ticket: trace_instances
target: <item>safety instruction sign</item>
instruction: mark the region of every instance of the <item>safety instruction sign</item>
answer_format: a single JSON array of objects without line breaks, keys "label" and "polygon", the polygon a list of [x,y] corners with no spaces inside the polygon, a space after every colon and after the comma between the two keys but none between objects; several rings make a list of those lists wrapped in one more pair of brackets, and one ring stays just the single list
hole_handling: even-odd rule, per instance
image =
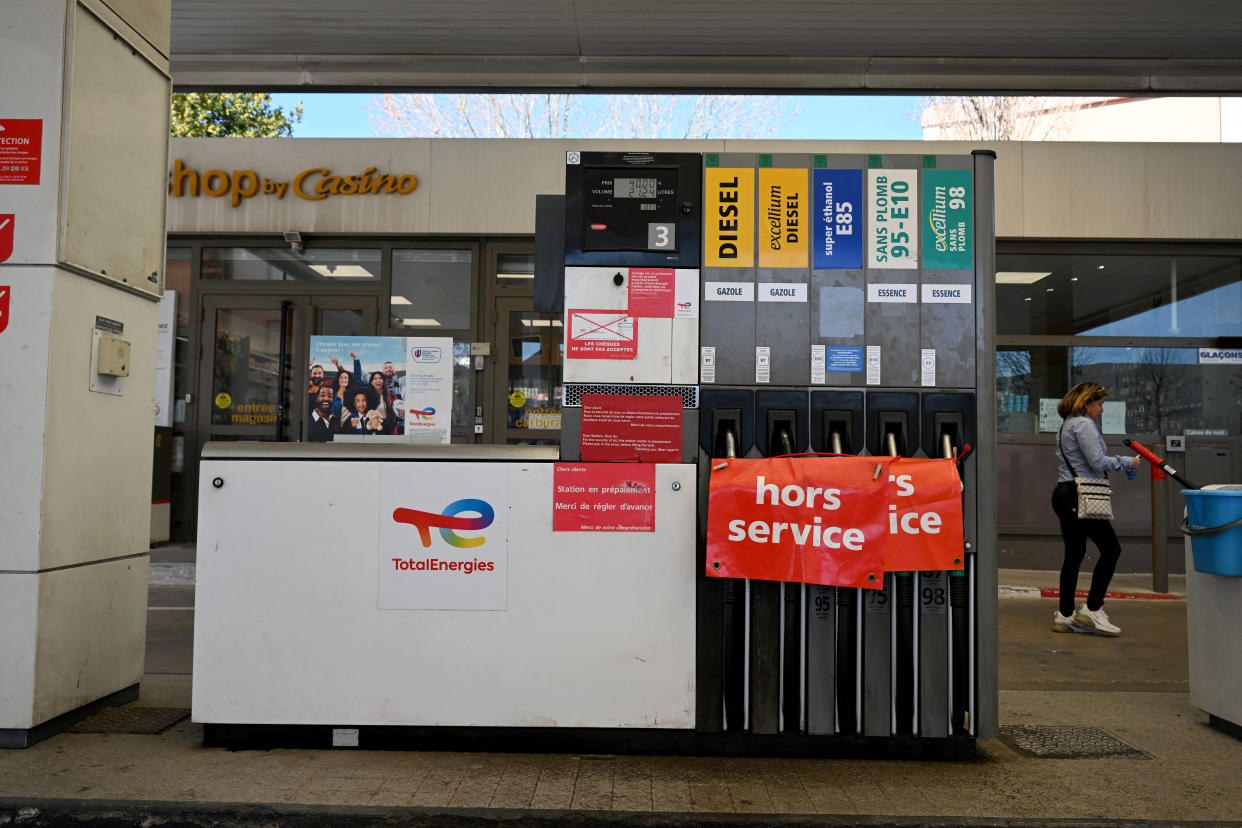
[{"label": "safety instruction sign", "polygon": [[923,267],[927,269],[973,269],[972,228],[972,172],[968,170],[952,170],[930,169],[923,172],[923,187],[922,210],[924,216]]},{"label": "safety instruction sign", "polygon": [[586,461],[612,462],[681,463],[681,442],[683,403],[681,396],[650,396],[619,394],[583,394],[581,404],[581,458]]},{"label": "safety instruction sign", "polygon": [[591,359],[634,359],[637,355],[637,319],[627,311],[579,309],[568,309],[566,356],[570,358]]},{"label": "safety instruction sign", "polygon": [[917,169],[869,169],[868,174],[868,244],[867,267],[881,269],[916,269],[918,265]]},{"label": "safety instruction sign", "polygon": [[762,268],[807,268],[809,260],[808,251],[809,228],[807,219],[808,199],[808,169],[759,168],[758,266]]},{"label": "safety instruction sign", "polygon": [[553,531],[638,532],[653,532],[655,528],[655,466],[650,464],[580,463],[558,463],[554,465]]},{"label": "safety instruction sign", "polygon": [[817,169],[813,171],[812,204],[814,231],[812,242],[812,260],[814,269],[858,269],[862,267],[863,246],[862,241],[863,211],[862,170],[837,170]]},{"label": "safety instruction sign", "polygon": [[705,172],[705,194],[707,202],[705,213],[705,267],[736,267],[747,268],[754,266],[754,237],[755,221],[754,198],[754,170],[747,168],[718,168],[706,167]]},{"label": "safety instruction sign", "polygon": [[630,268],[628,272],[628,313],[635,317],[670,318],[674,317],[675,283],[675,271],[671,268]]},{"label": "safety instruction sign", "polygon": [[0,185],[36,185],[40,183],[41,152],[42,140],[42,119],[0,119]]}]

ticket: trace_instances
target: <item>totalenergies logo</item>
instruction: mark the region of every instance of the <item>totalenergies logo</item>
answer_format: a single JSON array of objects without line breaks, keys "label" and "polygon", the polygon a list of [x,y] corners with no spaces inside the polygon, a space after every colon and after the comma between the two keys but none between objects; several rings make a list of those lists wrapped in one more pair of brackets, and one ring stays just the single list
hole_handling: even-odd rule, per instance
[{"label": "totalenergies logo", "polygon": [[[476,531],[484,529],[493,523],[495,515],[493,508],[488,502],[480,499],[462,499],[450,503],[441,513],[437,513],[405,508],[396,508],[393,513],[393,521],[414,526],[418,531],[423,547],[431,546],[431,528],[438,528],[443,541],[456,548],[472,548],[482,546],[487,540],[483,537],[462,537],[453,530]],[[457,517],[464,512],[475,512],[478,517]]]},{"label": "totalenergies logo", "polygon": [[428,406],[420,410],[412,409],[408,411],[408,417],[415,420],[426,421],[433,420],[436,413],[436,408]]}]

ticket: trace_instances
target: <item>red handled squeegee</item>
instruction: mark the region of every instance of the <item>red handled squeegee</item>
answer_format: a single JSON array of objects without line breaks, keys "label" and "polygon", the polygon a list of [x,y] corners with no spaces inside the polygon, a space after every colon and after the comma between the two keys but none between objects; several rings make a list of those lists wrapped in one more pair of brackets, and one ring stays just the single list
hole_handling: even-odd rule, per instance
[{"label": "red handled squeegee", "polygon": [[1168,463],[1136,440],[1124,439],[1123,444],[1132,449],[1154,466],[1167,474],[1182,484],[1185,488],[1195,490],[1202,488],[1182,476]]}]

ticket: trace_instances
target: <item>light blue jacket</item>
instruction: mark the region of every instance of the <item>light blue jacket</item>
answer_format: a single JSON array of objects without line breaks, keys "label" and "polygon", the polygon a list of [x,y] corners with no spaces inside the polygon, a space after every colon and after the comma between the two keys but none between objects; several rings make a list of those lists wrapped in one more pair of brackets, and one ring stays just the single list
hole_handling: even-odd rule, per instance
[{"label": "light blue jacket", "polygon": [[[1076,476],[1089,477],[1101,477],[1106,471],[1124,471],[1132,467],[1132,459],[1128,457],[1107,455],[1105,441],[1095,421],[1084,415],[1068,417],[1064,422],[1059,433],[1059,449],[1057,453],[1059,463],[1058,482],[1072,481]],[[1070,470],[1067,460],[1072,464],[1074,471]]]}]

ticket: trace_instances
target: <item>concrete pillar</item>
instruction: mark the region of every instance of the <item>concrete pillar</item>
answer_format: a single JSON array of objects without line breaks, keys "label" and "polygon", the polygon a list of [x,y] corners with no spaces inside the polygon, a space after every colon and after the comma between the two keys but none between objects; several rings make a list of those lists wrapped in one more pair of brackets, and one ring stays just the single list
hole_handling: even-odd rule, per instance
[{"label": "concrete pillar", "polygon": [[143,670],[148,560],[157,301],[162,293],[165,168],[168,141],[170,0],[4,0],[0,23],[0,266],[0,567],[0,747],[23,747],[56,732],[95,706],[135,697]]}]

